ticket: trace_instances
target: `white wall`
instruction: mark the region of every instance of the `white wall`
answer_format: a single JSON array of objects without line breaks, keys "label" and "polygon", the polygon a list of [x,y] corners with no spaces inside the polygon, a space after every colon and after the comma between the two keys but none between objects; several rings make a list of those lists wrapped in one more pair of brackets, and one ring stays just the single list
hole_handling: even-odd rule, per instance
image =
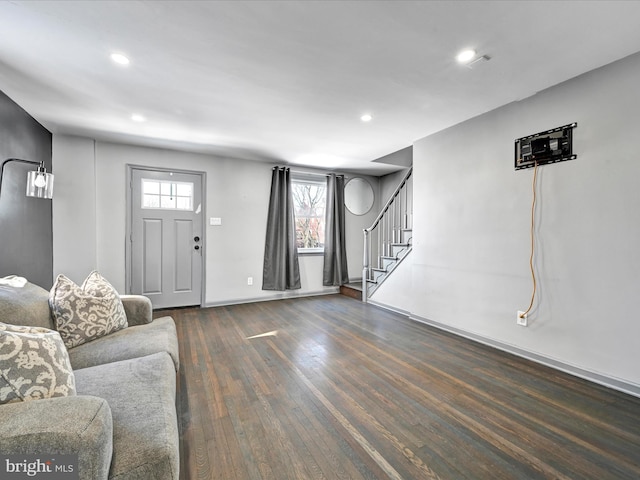
[{"label": "white wall", "polygon": [[371,226],[378,214],[382,206],[383,199],[380,195],[379,189],[380,179],[377,177],[373,177],[365,175],[352,175],[345,175],[345,184],[352,178],[359,177],[367,181],[372,187],[374,194],[374,201],[373,205],[369,211],[362,215],[355,215],[346,208],[345,222],[347,251],[347,260],[350,280],[355,281],[362,281],[363,260],[364,238],[363,230]]},{"label": "white wall", "polygon": [[379,185],[379,194],[381,202],[380,209],[381,210],[394,193],[404,178],[409,168],[405,168],[405,169],[392,173],[386,175],[380,178]]},{"label": "white wall", "polygon": [[89,272],[97,267],[95,175],[94,147],[94,140],[67,136],[53,135],[52,155],[55,171],[55,194],[52,201],[53,231],[53,265],[54,277],[61,273],[78,283],[82,282]]},{"label": "white wall", "polygon": [[[323,256],[300,256],[302,289],[285,293],[261,291],[265,232],[272,168],[270,164],[169,150],[140,147],[97,141],[78,137],[55,135],[53,159],[56,175],[56,197],[54,201],[54,273],[64,273],[78,283],[93,269],[98,269],[121,292],[125,292],[126,182],[126,168],[127,164],[205,172],[207,178],[205,217],[222,217],[222,226],[206,226],[206,281],[205,304],[210,305],[331,292],[337,288],[322,286]],[[365,216],[346,215],[350,277],[361,277],[362,259],[362,229],[373,221],[374,211]],[[248,276],[255,277],[253,286],[246,285]],[[366,177],[375,184],[377,180]]]},{"label": "white wall", "polygon": [[[508,105],[416,142],[414,146],[415,217],[414,250],[401,267],[401,273],[388,281],[376,293],[373,300],[470,336],[501,344],[538,359],[577,372],[585,371],[593,378],[605,377],[608,383],[640,394],[640,330],[636,301],[640,287],[640,224],[638,212],[640,205],[640,151],[637,140],[640,127],[638,84],[640,77],[640,53],[551,88],[525,100]],[[528,327],[516,326],[516,311],[528,308],[532,288],[528,265],[532,170],[514,172],[514,139],[573,122],[579,123],[574,132],[574,149],[579,159],[539,168],[538,188],[536,269],[539,289]]]}]

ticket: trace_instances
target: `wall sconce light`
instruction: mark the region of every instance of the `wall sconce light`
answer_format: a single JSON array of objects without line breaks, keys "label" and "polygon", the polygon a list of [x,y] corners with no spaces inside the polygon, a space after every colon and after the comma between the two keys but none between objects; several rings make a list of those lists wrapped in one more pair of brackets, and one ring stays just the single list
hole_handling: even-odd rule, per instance
[{"label": "wall sconce light", "polygon": [[16,162],[36,165],[38,166],[37,170],[29,171],[27,177],[26,195],[30,197],[49,199],[52,199],[53,189],[54,175],[50,173],[47,173],[43,162],[39,162],[14,158],[11,158],[4,161],[0,169],[0,190],[2,186],[2,181],[5,165],[11,162]]}]

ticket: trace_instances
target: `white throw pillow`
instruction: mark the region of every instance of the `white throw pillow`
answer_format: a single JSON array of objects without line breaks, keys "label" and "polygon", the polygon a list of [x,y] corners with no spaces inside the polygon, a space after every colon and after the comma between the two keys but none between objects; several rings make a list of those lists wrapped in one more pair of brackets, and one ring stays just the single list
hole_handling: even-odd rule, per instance
[{"label": "white throw pillow", "polygon": [[55,397],[76,395],[75,378],[70,363],[68,353],[58,332],[44,328],[36,327],[18,326],[0,323],[0,404],[41,399]]},{"label": "white throw pillow", "polygon": [[63,275],[58,276],[49,296],[49,304],[56,327],[68,349],[96,339],[129,326],[121,299],[114,287],[95,270],[85,280],[81,287]]}]

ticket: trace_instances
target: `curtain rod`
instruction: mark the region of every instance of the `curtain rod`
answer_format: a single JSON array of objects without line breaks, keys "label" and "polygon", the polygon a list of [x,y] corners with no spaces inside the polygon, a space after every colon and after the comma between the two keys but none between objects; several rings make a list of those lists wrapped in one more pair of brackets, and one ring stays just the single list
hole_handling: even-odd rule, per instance
[{"label": "curtain rod", "polygon": [[[274,166],[273,169],[280,169],[289,168],[290,172],[296,174],[313,176],[326,177],[332,174],[333,173],[327,173],[325,174],[313,172],[308,172],[291,169],[290,167],[286,167]],[[335,173],[336,176],[344,176],[343,174],[339,174]]]}]

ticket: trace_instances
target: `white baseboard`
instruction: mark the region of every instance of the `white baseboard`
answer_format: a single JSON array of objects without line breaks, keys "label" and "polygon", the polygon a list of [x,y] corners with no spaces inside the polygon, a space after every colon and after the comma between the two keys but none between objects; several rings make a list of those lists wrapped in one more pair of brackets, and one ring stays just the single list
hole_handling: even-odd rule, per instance
[{"label": "white baseboard", "polygon": [[286,299],[316,296],[323,295],[327,295],[339,293],[339,287],[328,287],[322,290],[299,292],[295,290],[272,294],[261,297],[257,297],[238,299],[234,299],[215,302],[208,302],[203,305],[203,308],[252,303],[253,303]]},{"label": "white baseboard", "polygon": [[386,310],[405,316],[411,318],[411,314],[410,312],[387,305],[378,302],[374,300],[369,299],[368,298],[367,303]]}]

